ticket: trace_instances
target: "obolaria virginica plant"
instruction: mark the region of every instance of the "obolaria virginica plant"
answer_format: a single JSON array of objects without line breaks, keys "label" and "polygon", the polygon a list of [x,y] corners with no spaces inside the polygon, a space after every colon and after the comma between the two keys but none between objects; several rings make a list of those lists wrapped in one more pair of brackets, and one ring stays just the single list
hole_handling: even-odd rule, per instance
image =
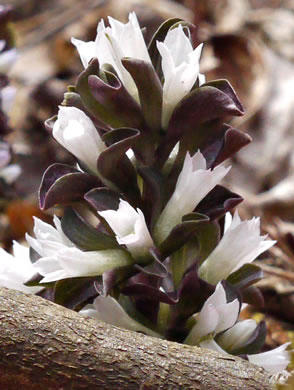
[{"label": "obolaria virginica plant", "polygon": [[250,142],[250,137],[224,123],[225,119],[243,115],[243,108],[229,82],[225,80],[206,81],[198,71],[202,45],[193,48],[191,40],[191,25],[179,19],[168,20],[160,26],[147,48],[135,14],[131,12],[127,25],[109,17],[110,27],[106,27],[103,21],[99,22],[96,40],[92,42],[72,41],[79,52],[84,69],[74,86],[69,87],[57,116],[46,123],[53,137],[78,159],[75,167],[57,163],[49,167],[44,174],[40,189],[40,207],[44,210],[56,205],[66,206],[63,218],[54,217],[54,227],[35,218],[34,237],[26,236],[30,249],[14,243],[14,256],[3,251],[1,261],[4,266],[0,276],[2,285],[38,294],[67,307],[111,324],[157,337],[216,350],[223,353],[242,356],[274,373],[285,369],[289,361],[288,343],[272,351],[261,353],[265,340],[266,330],[264,322],[257,323],[253,320],[237,321],[243,303],[262,298],[254,284],[262,277],[262,271],[251,262],[275,243],[261,235],[259,218],[241,221],[235,208],[243,199],[219,184],[231,169],[223,165],[224,161]]}]

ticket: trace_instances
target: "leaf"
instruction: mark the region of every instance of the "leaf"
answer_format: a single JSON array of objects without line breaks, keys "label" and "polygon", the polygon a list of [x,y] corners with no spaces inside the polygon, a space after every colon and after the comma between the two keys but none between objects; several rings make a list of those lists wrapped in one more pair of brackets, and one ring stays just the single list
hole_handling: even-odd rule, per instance
[{"label": "leaf", "polygon": [[126,128],[120,128],[108,132],[104,135],[103,140],[109,147],[98,156],[97,166],[98,170],[102,175],[105,178],[110,181],[125,194],[125,196],[134,207],[138,207],[141,202],[141,198],[140,191],[137,184],[137,174],[132,164],[125,154],[127,150],[133,147],[140,134],[138,130]]},{"label": "leaf", "polygon": [[224,187],[217,184],[208,194],[196,207],[195,211],[208,216],[211,221],[217,218],[219,218],[242,202],[243,198],[237,194],[232,192]]},{"label": "leaf", "polygon": [[[125,127],[141,128],[143,121],[142,113],[139,105],[128,92],[116,75],[106,71],[108,83],[105,82],[96,75],[90,75],[88,81],[91,92],[96,101],[96,104],[108,110],[112,115],[111,120],[107,119],[102,120],[113,127]],[[119,125],[113,126],[112,121],[114,120],[119,123]]]},{"label": "leaf", "polygon": [[80,309],[91,299],[91,300],[99,295],[95,287],[95,279],[86,277],[87,278],[80,278],[74,278],[61,280],[56,282],[54,290],[54,302],[70,309],[78,311]]},{"label": "leaf", "polygon": [[158,248],[163,258],[165,258],[182,247],[190,238],[193,233],[197,230],[204,224],[209,222],[209,218],[202,214],[196,213],[192,213],[183,217],[182,222],[174,227],[171,231],[166,239],[160,244]]},{"label": "leaf", "polygon": [[137,170],[139,174],[142,178],[144,183],[143,190],[144,213],[147,225],[149,226],[150,221],[150,230],[152,231],[154,224],[159,216],[161,211],[162,203],[162,194],[164,190],[164,179],[162,175],[156,170],[152,168],[148,167],[138,167]]},{"label": "leaf", "polygon": [[244,109],[240,101],[237,96],[235,91],[229,81],[224,79],[217,79],[219,80],[214,80],[203,84],[203,87],[208,86],[210,86],[218,89],[223,92],[230,97],[235,104],[235,105],[239,110],[240,112],[244,114]]},{"label": "leaf", "polygon": [[61,226],[64,233],[69,239],[72,242],[80,249],[86,251],[97,251],[102,250],[119,248],[119,245],[114,237],[111,236],[96,229],[84,221],[81,216],[76,213],[72,208],[67,208],[61,221]]},{"label": "leaf", "polygon": [[227,279],[228,282],[238,288],[242,288],[247,287],[254,283],[255,283],[263,278],[263,271],[257,266],[253,264],[245,264],[240,268],[236,271],[229,275]]},{"label": "leaf", "polygon": [[152,130],[157,131],[161,129],[162,96],[163,92],[161,83],[152,65],[144,61],[130,58],[123,58],[122,63],[131,75],[136,85],[138,90],[141,108],[144,118],[148,126]]},{"label": "leaf", "polygon": [[218,223],[214,222],[209,222],[211,223],[201,225],[199,229],[197,230],[196,235],[199,245],[199,250],[198,255],[199,261],[199,265],[204,261],[215,248],[219,242],[220,238],[220,229]]},{"label": "leaf", "polygon": [[88,111],[96,118],[106,124],[114,128],[123,126],[124,122],[118,117],[114,116],[110,109],[102,105],[97,101],[93,95],[90,87],[88,83],[89,76],[93,75],[98,76],[99,74],[99,63],[97,57],[91,60],[88,66],[80,75],[77,80],[76,89],[80,96],[83,104],[87,111]]},{"label": "leaf", "polygon": [[119,206],[120,199],[119,194],[107,188],[102,187],[100,188],[95,188],[88,192],[84,195],[84,199],[97,211],[113,210],[117,210]]},{"label": "leaf", "polygon": [[247,145],[252,141],[252,139],[249,135],[238,130],[233,128],[229,128],[225,133],[225,134],[222,145],[218,154],[212,166],[213,167],[214,167],[221,163],[225,160],[229,158],[236,153],[242,148]]},{"label": "leaf", "polygon": [[100,181],[96,176],[80,172],[76,169],[68,165],[56,163],[48,167],[43,176],[39,191],[39,201],[41,210],[45,210],[57,204],[62,205],[68,204],[72,202],[82,200],[85,193],[94,187],[94,188],[100,185]]},{"label": "leaf", "polygon": [[195,149],[200,142],[203,144],[203,137],[207,140],[207,134],[199,131],[199,126],[204,123],[229,116],[241,116],[243,113],[232,97],[219,89],[209,86],[202,86],[193,90],[180,101],[175,108],[171,117],[167,131],[167,133],[157,151],[157,157],[161,164],[165,162],[176,143],[182,139],[186,139],[186,145],[190,139]]},{"label": "leaf", "polygon": [[242,301],[245,303],[247,303],[255,306],[260,308],[264,306],[264,299],[262,294],[260,290],[255,286],[251,286],[241,289]]}]

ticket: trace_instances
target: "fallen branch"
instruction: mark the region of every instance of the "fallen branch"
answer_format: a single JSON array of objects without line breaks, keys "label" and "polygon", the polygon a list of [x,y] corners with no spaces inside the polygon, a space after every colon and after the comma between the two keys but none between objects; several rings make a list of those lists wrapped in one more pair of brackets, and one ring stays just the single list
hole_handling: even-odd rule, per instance
[{"label": "fallen branch", "polygon": [[0,289],[0,389],[13,390],[20,388],[24,390],[90,389],[174,389],[249,390],[254,389],[259,390],[272,389],[270,382],[270,375],[262,369],[250,364],[246,361],[232,356],[227,357],[210,351],[157,339],[113,327],[89,318],[85,318],[76,313],[33,295],[27,295],[14,290]]}]

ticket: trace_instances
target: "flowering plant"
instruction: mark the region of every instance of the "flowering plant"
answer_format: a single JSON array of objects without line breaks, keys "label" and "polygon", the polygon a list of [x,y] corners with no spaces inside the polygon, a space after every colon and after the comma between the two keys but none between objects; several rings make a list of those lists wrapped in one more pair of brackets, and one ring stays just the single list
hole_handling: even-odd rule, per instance
[{"label": "flowering plant", "polygon": [[[131,12],[127,25],[109,18],[110,28],[99,22],[96,41],[86,42],[73,39],[85,69],[80,75],[75,86],[69,87],[57,117],[48,120],[46,124],[57,141],[77,158],[77,167],[54,163],[44,174],[40,188],[40,206],[43,211],[58,204],[66,208],[61,220],[54,216],[54,227],[35,218],[35,238],[28,235],[29,252],[15,244],[15,261],[2,271],[6,286],[30,291],[81,313],[112,324],[161,338],[242,356],[276,373],[286,368],[290,358],[285,345],[271,353],[271,364],[266,364],[262,350],[266,333],[265,324],[238,320],[242,302],[250,303],[262,299],[254,283],[262,278],[262,271],[252,261],[275,243],[260,234],[260,220],[241,221],[234,209],[243,199],[219,184],[231,169],[222,163],[250,141],[250,137],[223,122],[230,117],[243,115],[244,110],[229,82],[225,80],[206,81],[198,71],[202,45],[193,48],[191,31],[195,27],[176,18],[168,20],[160,26],[147,48],[135,14]],[[16,259],[21,250],[28,266],[20,278]]]}]

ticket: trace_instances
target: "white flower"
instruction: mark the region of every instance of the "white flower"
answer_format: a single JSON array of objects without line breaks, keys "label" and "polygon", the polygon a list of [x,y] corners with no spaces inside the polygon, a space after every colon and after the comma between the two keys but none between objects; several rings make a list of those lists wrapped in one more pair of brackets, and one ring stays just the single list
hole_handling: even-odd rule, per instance
[{"label": "white flower", "polygon": [[248,360],[252,363],[262,367],[273,374],[276,374],[286,369],[286,368],[290,362],[290,352],[286,351],[286,349],[292,342],[288,342],[272,350],[266,352],[250,355],[248,355]]},{"label": "white flower", "polygon": [[147,48],[135,13],[133,12],[129,14],[129,19],[128,23],[124,24],[110,17],[108,18],[109,20],[110,27],[105,27],[104,21],[102,19],[100,22],[97,29],[97,36],[95,42],[84,42],[76,39],[72,39],[72,43],[77,47],[84,67],[86,67],[92,58],[97,57],[101,67],[105,64],[111,64],[114,68],[125,87],[131,95],[138,101],[138,92],[135,84],[129,73],[122,64],[121,59],[127,57],[138,59],[151,63]]},{"label": "white flower", "polygon": [[122,266],[132,264],[132,260],[126,251],[113,249],[97,251],[92,251],[84,252],[74,246],[62,231],[60,220],[54,215],[54,221],[56,228],[34,217],[35,224],[34,227],[35,239],[26,234],[26,238],[31,247],[42,257],[34,263],[35,270],[44,277],[40,283],[51,282],[67,278],[76,277],[101,275],[104,272]]},{"label": "white flower", "polygon": [[174,226],[180,223],[184,215],[192,212],[199,203],[223,178],[231,168],[226,168],[220,165],[213,169],[206,169],[206,161],[199,150],[192,158],[188,152],[187,152],[182,170],[177,181],[175,190],[159,218],[159,219],[155,227],[155,236],[158,242],[163,241],[168,235]]},{"label": "white flower", "polygon": [[111,210],[103,211],[99,213],[107,222],[116,235],[118,243],[122,245],[126,245],[128,249],[134,258],[144,258],[149,256],[149,249],[154,246],[154,244],[147,227],[144,215],[140,209],[135,210],[129,203],[121,199],[117,210]]},{"label": "white flower", "polygon": [[26,293],[36,293],[42,289],[42,287],[28,287],[23,284],[32,278],[36,273],[36,271],[33,266],[30,259],[29,252],[29,248],[22,245],[14,241],[13,244],[13,255],[6,252],[4,249],[0,248],[0,286],[17,290],[22,291]]},{"label": "white flower", "polygon": [[[260,236],[260,218],[254,218],[250,220],[241,221],[237,212],[236,212],[231,222],[226,223],[224,235],[217,246],[200,267],[199,270],[199,276],[203,279],[212,284],[215,284],[221,280],[225,279],[233,272],[237,270],[246,263],[251,263],[257,256],[265,251],[275,244],[275,241],[269,240],[265,240],[268,236]],[[231,219],[229,214],[227,213],[226,217],[227,221]]]},{"label": "white flower", "polygon": [[101,139],[99,134],[92,121],[84,112],[74,107],[64,107],[60,106],[58,114],[58,119],[55,121],[53,129],[53,136],[59,143],[81,161],[93,172],[97,172],[97,160],[101,152],[105,150],[106,146]]},{"label": "white flower", "polygon": [[[237,323],[218,337],[218,342],[211,338],[204,340],[199,343],[201,347],[216,351],[227,355],[231,351],[245,344],[255,330],[257,325],[254,320],[249,319]],[[288,342],[277,348],[270,351],[256,354],[247,355],[249,361],[252,363],[262,367],[266,370],[273,374],[281,373],[287,367],[290,362],[290,352],[285,350],[292,342]]]},{"label": "white flower", "polygon": [[256,321],[250,319],[238,322],[232,327],[222,334],[218,339],[218,344],[224,349],[229,352],[242,346],[248,340],[255,330],[257,326]]},{"label": "white flower", "polygon": [[[18,56],[18,53],[16,49],[14,48],[0,53],[0,73],[4,73],[5,75],[9,71],[16,60]],[[0,41],[0,42],[4,42],[2,41]]]},{"label": "white flower", "polygon": [[[202,43],[194,51],[189,38],[185,34],[182,25],[180,25],[173,29],[169,30],[163,42],[157,42],[157,46],[162,58],[162,69],[164,77],[163,94],[162,128],[166,128],[173,111],[178,102],[187,94],[188,94],[195,83],[199,75],[199,63],[202,47]],[[203,76],[201,76],[201,82],[203,82]]]},{"label": "white flower", "polygon": [[214,292],[207,300],[197,317],[197,321],[191,330],[184,342],[185,344],[195,345],[201,343],[203,337],[212,335],[213,336],[233,326],[236,322],[239,314],[240,304],[237,299],[231,302],[227,303],[226,293],[221,283],[218,283]]},{"label": "white flower", "polygon": [[19,165],[15,164],[12,164],[0,169],[0,178],[4,179],[7,184],[12,184],[17,178],[20,174],[21,173],[21,169]]},{"label": "white flower", "polygon": [[112,325],[122,328],[138,332],[142,332],[148,335],[155,337],[160,337],[160,335],[148,328],[142,325],[130,317],[116,300],[110,296],[105,297],[99,296],[94,300],[93,305],[88,305],[79,312],[81,315],[88,316]]}]

